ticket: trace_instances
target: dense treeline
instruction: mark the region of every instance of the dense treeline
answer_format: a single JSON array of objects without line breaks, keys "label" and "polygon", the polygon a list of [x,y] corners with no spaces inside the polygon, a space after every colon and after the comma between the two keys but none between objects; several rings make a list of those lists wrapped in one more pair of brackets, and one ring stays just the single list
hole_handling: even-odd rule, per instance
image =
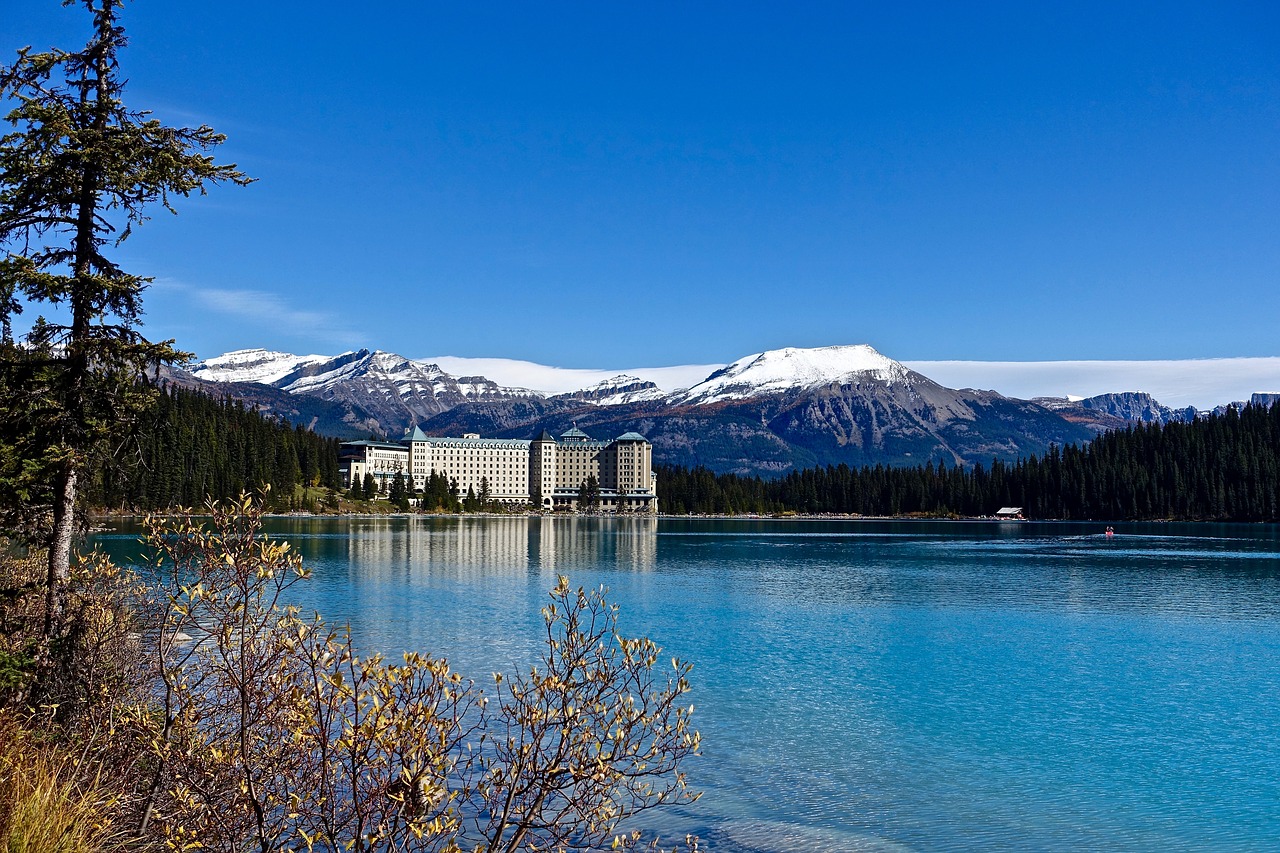
[{"label": "dense treeline", "polygon": [[930,462],[913,468],[831,466],[794,472],[776,480],[715,474],[707,470],[657,466],[662,510],[669,513],[846,513],[868,515],[991,515],[999,506],[1022,506],[1027,517],[1061,519],[1162,519],[1280,521],[1280,403],[1269,408],[1252,405],[1184,423],[1137,426],[1101,435],[1086,446],[1054,447],[1044,456],[963,468]]},{"label": "dense treeline", "polygon": [[[1280,521],[1280,404],[1271,407],[1249,406],[1185,423],[1139,426],[1102,435],[1084,447],[1070,446],[1008,464],[995,459],[989,466],[960,467],[932,461],[915,468],[830,466],[793,472],[773,480],[657,465],[662,511],[669,513],[833,513],[871,515],[989,516],[999,506],[1022,506],[1027,517],[1071,519],[1184,519]],[[299,485],[338,486],[337,441],[265,416],[235,400],[220,400],[177,387],[162,393],[136,442],[138,464],[118,466],[97,473],[89,496],[95,505],[146,510],[224,499],[270,484],[276,509],[306,505],[294,495]]]},{"label": "dense treeline", "polygon": [[116,465],[98,472],[90,488],[89,503],[104,507],[146,510],[181,506],[199,506],[209,499],[227,499],[271,485],[271,504],[278,508],[292,508],[298,485],[338,486],[338,442],[282,420],[271,419],[235,400],[215,398],[173,386],[157,396],[153,411],[143,418],[144,425],[136,439],[136,450],[128,464]]}]

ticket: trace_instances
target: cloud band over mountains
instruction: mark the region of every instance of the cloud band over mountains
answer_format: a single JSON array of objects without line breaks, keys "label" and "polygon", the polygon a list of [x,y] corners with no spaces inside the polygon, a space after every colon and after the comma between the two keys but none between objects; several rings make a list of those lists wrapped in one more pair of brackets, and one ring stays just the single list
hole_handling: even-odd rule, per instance
[{"label": "cloud band over mountains", "polygon": [[[903,361],[904,365],[948,387],[994,390],[1007,396],[1025,399],[1036,397],[1085,397],[1129,391],[1146,391],[1165,406],[1209,409],[1219,404],[1248,399],[1255,392],[1280,392],[1280,357],[1206,359],[1014,362],[974,361]],[[628,374],[670,390],[692,386],[725,365],[687,365],[652,368],[590,369],[559,368],[512,359],[441,356],[423,359],[456,376],[481,375],[507,386],[536,389],[549,394],[566,393],[620,374]]]},{"label": "cloud band over mountains", "polygon": [[1280,357],[1210,359],[1020,362],[946,361],[909,361],[904,364],[946,386],[956,388],[968,387],[995,390],[1007,396],[1025,399],[1042,396],[1065,396],[1086,397],[1126,391],[1146,391],[1163,405],[1175,408],[1194,406],[1202,410],[1234,401],[1247,401],[1254,392],[1280,392]]}]

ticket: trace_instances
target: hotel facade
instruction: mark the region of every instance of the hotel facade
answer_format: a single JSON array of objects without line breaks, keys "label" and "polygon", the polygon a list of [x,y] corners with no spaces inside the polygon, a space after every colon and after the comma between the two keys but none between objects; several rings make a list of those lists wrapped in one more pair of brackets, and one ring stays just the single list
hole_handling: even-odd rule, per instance
[{"label": "hotel facade", "polygon": [[656,478],[652,469],[652,447],[645,437],[632,431],[610,440],[596,440],[575,427],[555,437],[545,430],[533,440],[487,439],[471,433],[458,438],[427,436],[417,427],[400,442],[356,441],[341,445],[340,466],[347,487],[362,482],[367,473],[384,489],[398,473],[416,490],[422,490],[433,471],[455,483],[458,498],[487,489],[491,500],[515,506],[530,505],[547,510],[576,510],[583,485],[593,476],[599,485],[599,510],[616,513],[657,513]]}]

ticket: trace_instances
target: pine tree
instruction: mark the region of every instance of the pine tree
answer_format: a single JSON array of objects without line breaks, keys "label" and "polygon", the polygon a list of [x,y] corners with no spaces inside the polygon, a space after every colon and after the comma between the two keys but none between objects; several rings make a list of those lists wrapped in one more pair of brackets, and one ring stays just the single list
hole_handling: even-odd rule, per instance
[{"label": "pine tree", "polygon": [[[50,505],[49,525],[39,538],[49,547],[45,638],[51,637],[67,582],[82,477],[107,437],[136,412],[146,367],[182,357],[170,342],[152,343],[139,332],[142,295],[150,279],[123,271],[106,253],[127,238],[154,205],[173,212],[172,200],[220,182],[249,183],[234,165],[217,165],[207,153],[225,139],[207,126],[172,128],[125,105],[118,59],[127,42],[118,20],[120,0],[82,0],[93,21],[92,37],[81,51],[21,49],[14,64],[0,71],[0,98],[17,104],[6,116],[14,131],[0,138],[0,245],[7,251],[0,263],[0,325],[6,357],[13,355],[11,320],[26,307],[43,304],[65,306],[67,321],[36,321],[25,340],[25,355],[4,365],[3,382],[25,388],[26,411],[40,410],[42,445],[29,460],[43,467],[51,487],[40,497]],[[19,415],[8,419],[11,425],[27,422]]]},{"label": "pine tree", "polygon": [[408,510],[409,506],[409,496],[403,472],[397,471],[391,482],[388,495],[390,502],[396,506],[399,511],[404,512]]},{"label": "pine tree", "polygon": [[589,475],[580,486],[578,494],[578,511],[593,511],[598,508],[601,495],[599,483],[595,475]]}]

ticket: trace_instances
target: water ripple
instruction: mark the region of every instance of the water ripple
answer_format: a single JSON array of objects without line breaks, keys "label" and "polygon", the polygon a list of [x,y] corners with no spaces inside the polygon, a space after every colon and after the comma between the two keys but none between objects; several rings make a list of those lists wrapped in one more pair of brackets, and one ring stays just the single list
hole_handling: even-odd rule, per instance
[{"label": "water ripple", "polygon": [[[706,755],[689,766],[691,782],[707,793],[693,806],[647,815],[643,826],[671,840],[693,831],[716,853],[809,853],[813,851],[1280,850],[1280,731],[1274,698],[1280,694],[1280,528],[1242,525],[1123,525],[1112,540],[1100,535],[1099,524],[666,520],[641,526],[592,519],[417,519],[291,523],[279,526],[316,572],[304,603],[352,625],[364,647],[434,650],[471,675],[526,665],[538,651],[538,611],[557,573],[569,572],[576,584],[605,584],[622,607],[624,632],[652,635],[668,652],[695,662],[692,685]],[[98,539],[105,548],[137,550],[124,528]]]}]

